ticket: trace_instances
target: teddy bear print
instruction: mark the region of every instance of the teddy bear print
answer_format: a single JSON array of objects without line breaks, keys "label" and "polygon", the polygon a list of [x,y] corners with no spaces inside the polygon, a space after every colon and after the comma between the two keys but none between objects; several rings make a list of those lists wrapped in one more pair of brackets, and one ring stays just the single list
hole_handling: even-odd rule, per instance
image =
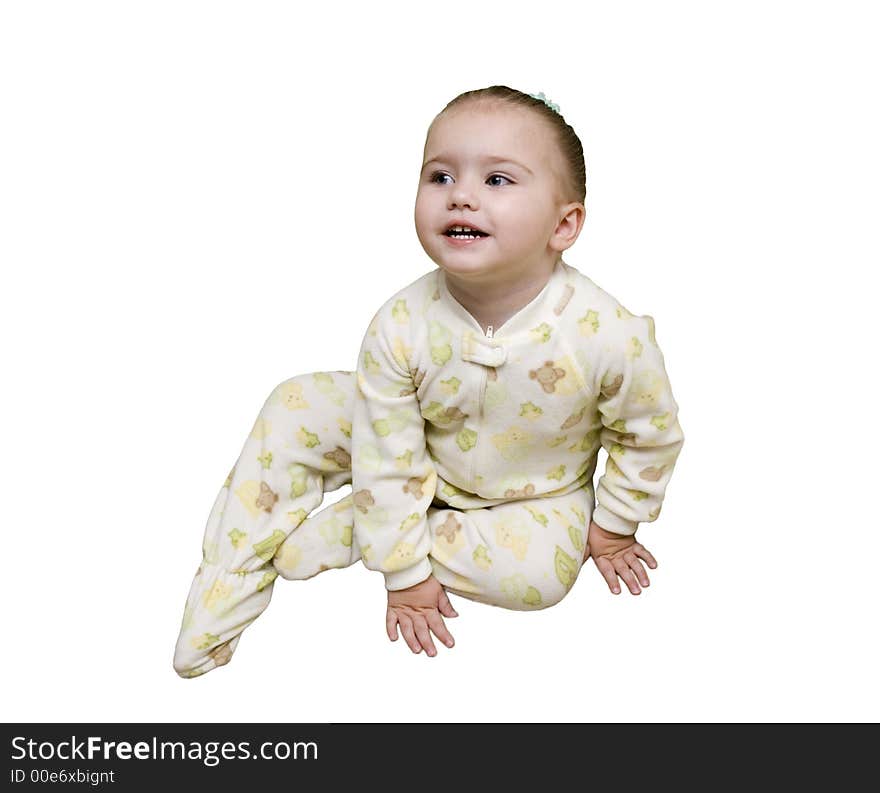
[{"label": "teddy bear print", "polygon": [[373,506],[375,502],[371,492],[367,489],[362,489],[353,494],[352,500],[355,507],[360,510],[363,514],[367,514],[369,507]]},{"label": "teddy bear print", "polygon": [[437,535],[445,537],[446,541],[450,544],[454,543],[457,532],[461,530],[461,525],[460,523],[453,514],[449,514],[444,523],[437,528]]},{"label": "teddy bear print", "polygon": [[529,546],[531,533],[530,529],[520,518],[508,517],[494,522],[495,537],[498,547],[509,549],[517,560],[522,561],[526,558]]},{"label": "teddy bear print", "polygon": [[534,438],[530,433],[517,426],[511,426],[504,432],[490,436],[493,444],[504,459],[511,462],[522,459],[527,456],[533,444]]},{"label": "teddy bear print", "polygon": [[389,572],[402,569],[410,565],[415,553],[415,547],[410,543],[403,541],[397,543],[389,554],[383,559],[383,564]]},{"label": "teddy bear print", "polygon": [[222,583],[218,579],[204,594],[202,598],[202,605],[213,614],[217,614],[221,612],[226,605],[229,598],[232,594],[232,589],[231,585]]},{"label": "teddy bear print", "polygon": [[323,457],[335,463],[340,469],[347,470],[351,470],[351,459],[350,454],[340,447],[338,446],[332,451],[324,453]]},{"label": "teddy bear print", "polygon": [[641,409],[652,409],[657,407],[663,395],[664,389],[664,382],[659,373],[653,370],[639,372],[633,379],[631,399],[635,401]]},{"label": "teddy bear print", "polygon": [[271,513],[275,503],[279,500],[279,496],[273,491],[269,487],[265,482],[260,482],[260,492],[256,500],[256,506],[268,513]]},{"label": "teddy bear print", "polygon": [[545,361],[544,365],[538,369],[529,371],[529,377],[538,381],[543,389],[547,393],[553,393],[555,390],[555,385],[556,381],[564,377],[566,373],[564,369],[558,367],[554,367],[554,361]]},{"label": "teddy bear print", "polygon": [[410,493],[414,498],[419,499],[423,497],[423,492],[422,487],[426,479],[422,479],[417,477],[410,477],[402,488],[404,493]]},{"label": "teddy bear print", "polygon": [[293,410],[308,409],[310,406],[303,396],[303,387],[300,382],[292,381],[288,381],[279,387],[279,395],[281,404],[289,410]]},{"label": "teddy bear print", "polygon": [[527,483],[523,488],[517,489],[507,489],[504,494],[506,498],[521,498],[533,496],[535,492],[535,486],[531,483]]}]

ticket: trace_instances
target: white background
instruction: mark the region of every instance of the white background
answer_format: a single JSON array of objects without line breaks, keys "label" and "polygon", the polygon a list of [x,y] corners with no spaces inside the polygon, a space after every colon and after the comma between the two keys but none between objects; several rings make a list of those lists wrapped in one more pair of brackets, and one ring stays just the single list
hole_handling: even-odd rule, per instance
[{"label": "white background", "polygon": [[[154,2],[7,2],[0,7],[0,321],[2,325],[3,640],[0,700],[8,721],[793,721],[877,719],[878,412],[876,288],[878,217],[877,27],[868,2],[479,3],[460,5],[385,3]],[[270,607],[244,634],[230,665],[193,680],[178,679],[170,662],[210,507],[270,390],[295,373],[351,368],[373,311],[395,291],[434,267],[414,235],[413,207],[426,130],[433,116],[459,92],[494,84],[547,94],[579,134],[587,156],[587,224],[566,259],[635,312],[653,315],[687,439],[658,520],[637,535],[661,563],[642,595],[612,595],[590,561],[563,603],[540,612],[511,612],[453,597],[461,616],[448,622],[458,646],[429,659],[387,639],[383,579],[360,564],[298,583],[278,579]]]}]

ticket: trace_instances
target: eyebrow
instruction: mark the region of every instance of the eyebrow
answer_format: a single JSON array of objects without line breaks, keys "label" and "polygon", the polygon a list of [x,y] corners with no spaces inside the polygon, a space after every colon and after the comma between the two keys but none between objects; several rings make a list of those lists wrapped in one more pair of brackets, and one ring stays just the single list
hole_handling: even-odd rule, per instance
[{"label": "eyebrow", "polygon": [[[523,169],[533,176],[535,174],[525,165],[511,158],[502,156],[487,156],[481,159],[483,162],[498,163],[509,163],[517,166]],[[441,155],[425,162],[421,170],[423,170],[432,163],[439,162],[453,162],[454,158],[445,155]]]}]

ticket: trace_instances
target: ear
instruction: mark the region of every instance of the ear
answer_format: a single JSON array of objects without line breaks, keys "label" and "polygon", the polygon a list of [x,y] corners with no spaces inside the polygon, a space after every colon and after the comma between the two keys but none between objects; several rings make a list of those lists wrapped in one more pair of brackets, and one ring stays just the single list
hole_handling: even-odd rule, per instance
[{"label": "ear", "polygon": [[566,250],[574,244],[583,227],[585,219],[585,207],[583,203],[577,202],[571,202],[564,205],[561,209],[561,218],[549,243],[551,248],[559,252]]}]

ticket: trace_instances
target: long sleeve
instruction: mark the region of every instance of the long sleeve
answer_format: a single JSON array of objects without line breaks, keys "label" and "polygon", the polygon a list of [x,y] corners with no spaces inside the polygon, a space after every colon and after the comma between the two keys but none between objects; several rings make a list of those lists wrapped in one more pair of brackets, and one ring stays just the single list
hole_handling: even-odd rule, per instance
[{"label": "long sleeve", "polygon": [[640,522],[653,522],[659,515],[666,488],[684,441],[684,436],[678,420],[678,410],[665,369],[664,358],[656,342],[653,317],[628,314],[625,309],[618,309],[622,317],[615,327],[614,340],[597,374],[596,382],[601,384],[598,397],[598,407],[603,425],[600,434],[601,444],[608,454],[605,472],[599,480],[596,491],[597,506],[592,517],[598,525],[609,531],[624,535],[634,535]]},{"label": "long sleeve", "polygon": [[432,545],[427,520],[427,509],[435,496],[437,477],[433,462],[427,453],[424,423],[416,390],[420,377],[414,378],[409,366],[410,317],[404,300],[397,300],[392,307],[390,300],[377,312],[365,336],[359,353],[352,425],[352,489],[354,509],[354,529],[365,567],[384,573],[386,590],[400,590],[424,581],[432,574],[432,567],[428,555]]}]

